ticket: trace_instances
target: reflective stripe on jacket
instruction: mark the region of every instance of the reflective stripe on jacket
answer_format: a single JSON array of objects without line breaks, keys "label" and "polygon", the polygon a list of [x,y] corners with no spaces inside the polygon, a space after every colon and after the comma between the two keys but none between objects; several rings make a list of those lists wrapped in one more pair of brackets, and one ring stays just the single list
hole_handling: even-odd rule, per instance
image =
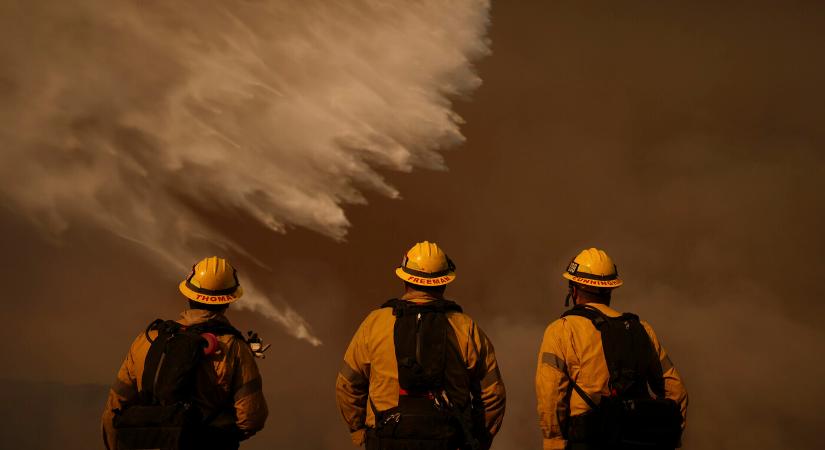
[{"label": "reflective stripe on jacket", "polygon": [[[536,390],[539,419],[544,439],[543,450],[565,449],[566,442],[562,436],[562,430],[566,425],[568,417],[585,413],[589,408],[585,402],[573,389],[568,377],[572,377],[587,394],[598,404],[602,395],[609,395],[609,374],[602,347],[601,335],[588,318],[577,316],[567,316],[551,323],[545,331],[538,357],[536,377]],[[688,400],[686,390],[676,369],[648,323],[641,321],[659,356],[664,374],[666,397],[674,400],[681,406],[684,427]],[[604,304],[588,303],[592,307],[599,309],[605,316],[616,317],[622,315]]]},{"label": "reflective stripe on jacket", "polygon": [[[231,335],[218,336],[218,348],[214,354],[208,357],[209,361],[199,368],[198,387],[194,400],[205,416],[218,415],[210,425],[219,428],[237,426],[245,439],[263,428],[268,412],[262,389],[262,381],[253,354],[246,343]],[[136,399],[141,388],[145,358],[151,344],[146,338],[145,333],[141,332],[132,345],[109,392],[101,423],[105,449],[117,450],[116,437],[112,422],[114,415],[113,410],[122,408],[124,404]],[[177,322],[185,326],[190,326],[205,322],[210,319],[230,323],[222,314],[198,309],[191,309],[183,312]],[[158,335],[156,330],[149,333],[153,339]]]},{"label": "reflective stripe on jacket", "polygon": [[[360,446],[364,441],[365,427],[375,427],[375,417],[368,400],[368,394],[378,410],[382,411],[398,406],[399,389],[398,374],[394,340],[395,317],[391,308],[381,308],[370,313],[357,330],[345,353],[344,360],[336,382],[336,400],[340,411],[352,434],[353,443]],[[505,406],[505,389],[496,360],[493,345],[482,331],[468,315],[457,312],[447,312],[447,318],[455,333],[457,346],[468,375],[472,395],[480,400],[482,411],[476,412],[483,417],[484,425],[491,437],[497,433],[502,423]],[[402,301],[427,302],[435,299],[421,292],[413,292],[401,297]]]}]

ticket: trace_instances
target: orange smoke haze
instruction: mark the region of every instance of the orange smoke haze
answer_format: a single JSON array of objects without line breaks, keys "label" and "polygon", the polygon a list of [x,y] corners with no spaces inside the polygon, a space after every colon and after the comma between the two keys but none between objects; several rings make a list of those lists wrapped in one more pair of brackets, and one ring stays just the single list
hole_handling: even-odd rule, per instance
[{"label": "orange smoke haze", "polygon": [[[410,244],[427,238],[443,246],[457,265],[457,279],[446,292],[480,323],[495,345],[508,393],[508,409],[494,450],[540,449],[533,384],[537,352],[544,327],[562,313],[566,284],[560,275],[573,255],[586,246],[604,247],[616,261],[625,284],[614,293],[614,307],[634,312],[651,323],[685,379],[690,398],[686,450],[821,448],[824,364],[817,359],[825,338],[819,319],[825,312],[818,285],[825,270],[825,203],[825,127],[825,61],[819,56],[825,36],[825,10],[814,3],[614,2],[587,5],[557,2],[501,2],[491,6],[491,55],[478,61],[477,73],[485,83],[455,106],[466,141],[444,157],[449,171],[399,172],[396,164],[369,165],[374,174],[403,197],[392,199],[385,189],[359,189],[367,203],[344,206],[349,230],[343,242],[330,238],[340,236],[294,220],[286,234],[274,234],[266,222],[244,208],[212,209],[190,203],[191,215],[208,224],[211,235],[228,236],[233,245],[209,250],[201,239],[193,245],[202,252],[226,254],[240,270],[241,280],[254,280],[257,291],[294,310],[324,345],[312,346],[285,327],[249,310],[230,309],[230,319],[241,329],[256,329],[273,347],[260,365],[271,414],[266,430],[243,445],[243,449],[342,450],[352,447],[334,404],[334,381],[345,347],[363,316],[401,290],[392,270]],[[155,317],[173,317],[185,306],[175,287],[188,268],[158,264],[155,251],[95,224],[71,222],[55,242],[30,224],[28,213],[8,198],[11,184],[3,184],[2,249],[5,316],[0,349],[7,357],[0,394],[0,440],[10,448],[89,449],[99,445],[98,420],[107,388],[133,337]],[[28,111],[30,93],[7,60],[58,59],[84,39],[85,21],[54,32],[68,48],[40,55],[43,42],[22,40],[8,25],[25,18],[3,13],[0,88],[4,173],[14,171],[12,153],[24,175],[29,154],[13,146],[38,131],[18,126]],[[137,74],[128,102],[153,95],[177,69],[164,65]],[[372,54],[357,68],[342,66],[358,79],[375,59],[409,67],[387,55]],[[54,170],[94,163],[74,154],[48,168]],[[454,134],[444,144],[430,140],[426,155],[461,140]],[[372,23],[362,14],[341,15],[361,28]],[[218,31],[230,21],[214,17],[203,27]],[[373,112],[391,122],[401,107]],[[106,86],[93,86],[77,94],[91,99]],[[312,134],[305,129],[272,129],[271,133]],[[429,41],[425,54],[443,50],[439,40]],[[284,10],[300,14],[302,2],[285,3]],[[112,142],[138,146],[128,133]],[[295,80],[310,82],[317,73],[301,73]],[[313,178],[300,183],[326,186],[324,178]],[[138,191],[148,195],[167,188],[154,186]],[[482,56],[487,44],[480,41],[474,54]],[[87,65],[68,65],[66,70],[90,70]],[[319,99],[337,92],[331,84]],[[157,26],[176,28],[172,19]]]}]

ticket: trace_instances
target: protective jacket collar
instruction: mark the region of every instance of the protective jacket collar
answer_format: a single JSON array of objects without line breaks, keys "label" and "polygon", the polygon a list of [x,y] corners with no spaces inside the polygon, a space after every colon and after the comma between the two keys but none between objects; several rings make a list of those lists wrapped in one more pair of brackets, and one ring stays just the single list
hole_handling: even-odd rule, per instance
[{"label": "protective jacket collar", "polygon": [[588,302],[584,305],[597,309],[604,314],[609,317],[616,317],[621,316],[621,313],[604,304],[595,302]]},{"label": "protective jacket collar", "polygon": [[424,292],[415,290],[407,292],[399,298],[402,300],[409,301],[417,303],[424,303],[440,299],[443,299],[443,297],[435,296],[429,293]]},{"label": "protective jacket collar", "polygon": [[221,313],[217,312],[200,309],[187,309],[182,312],[177,322],[185,326],[191,326],[196,324],[203,323],[209,320],[230,324],[229,320]]}]

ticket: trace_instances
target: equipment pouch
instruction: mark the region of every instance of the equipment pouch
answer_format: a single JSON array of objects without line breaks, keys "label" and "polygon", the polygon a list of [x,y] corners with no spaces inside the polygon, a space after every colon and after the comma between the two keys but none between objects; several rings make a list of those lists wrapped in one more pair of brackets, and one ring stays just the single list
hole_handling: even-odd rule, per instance
[{"label": "equipment pouch", "polygon": [[116,411],[113,424],[117,432],[118,449],[123,450],[162,449],[184,449],[190,446],[197,434],[197,429],[200,423],[200,415],[197,410],[186,403],[178,403],[171,405],[133,405],[126,408],[122,412]]},{"label": "equipment pouch", "polygon": [[411,438],[385,438],[379,437],[375,429],[369,429],[366,435],[365,450],[454,450],[458,448],[457,444],[443,440],[434,440]]},{"label": "equipment pouch", "polygon": [[625,448],[633,448],[646,449],[650,448],[663,449],[674,449],[680,445],[682,416],[678,405],[675,401],[667,399],[642,398],[638,399],[609,401],[603,408],[610,419],[606,426],[608,435],[616,437],[618,442]]},{"label": "equipment pouch", "polygon": [[415,438],[425,440],[449,440],[454,438],[456,434],[456,427],[451,416],[445,411],[437,409],[431,400],[427,398],[400,396],[398,408],[377,414],[384,420],[376,428],[377,436],[387,438]]},{"label": "equipment pouch", "polygon": [[682,416],[677,403],[672,400],[647,398],[624,400],[612,397],[603,397],[597,410],[591,410],[584,414],[571,417],[568,438],[572,442],[585,442],[595,447],[616,448],[630,450],[654,449],[658,450],[675,449],[680,445]]}]

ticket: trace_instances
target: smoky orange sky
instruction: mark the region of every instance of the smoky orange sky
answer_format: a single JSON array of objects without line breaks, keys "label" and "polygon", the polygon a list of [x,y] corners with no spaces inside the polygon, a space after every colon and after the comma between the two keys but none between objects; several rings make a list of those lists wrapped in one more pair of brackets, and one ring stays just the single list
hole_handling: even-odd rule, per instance
[{"label": "smoky orange sky", "polygon": [[[533,385],[537,353],[544,328],[562,313],[566,284],[559,275],[571,257],[586,246],[605,248],[616,261],[625,285],[614,294],[614,307],[638,314],[652,324],[683,377],[690,396],[685,450],[822,448],[825,365],[818,359],[825,340],[821,322],[825,309],[819,284],[825,277],[825,126],[825,59],[825,8],[816,2],[606,2],[499,1],[492,4],[489,38],[492,52],[474,65],[484,84],[468,95],[452,96],[466,141],[444,154],[448,171],[418,169],[406,174],[389,164],[379,173],[401,194],[398,200],[367,190],[365,204],[344,206],[351,227],[343,242],[299,224],[278,235],[250,214],[201,208],[196,216],[237,244],[217,249],[239,266],[241,280],[254,279],[257,290],[284,298],[323,344],[315,347],[253,311],[231,309],[230,318],[238,328],[256,330],[274,346],[260,363],[270,414],[265,431],[242,445],[242,449],[343,450],[352,446],[334,403],[334,380],[344,351],[362,317],[402,289],[392,270],[411,243],[426,239],[440,243],[456,263],[458,278],[447,291],[482,327],[494,343],[508,394],[507,414],[494,450],[540,449]],[[151,250],[92,225],[69,226],[56,237],[37,229],[15,205],[6,202],[0,225],[4,264],[0,274],[5,310],[0,345],[5,361],[0,388],[0,440],[5,448],[80,450],[100,447],[99,419],[108,387],[134,335],[155,317],[173,317],[185,306],[175,287],[188,268],[170,272]],[[0,78],[0,97],[23,104],[11,78]],[[0,58],[26,47],[27,42],[5,41]],[[6,125],[0,135],[9,143],[21,131]],[[132,88],[152,89],[150,82]]]}]

